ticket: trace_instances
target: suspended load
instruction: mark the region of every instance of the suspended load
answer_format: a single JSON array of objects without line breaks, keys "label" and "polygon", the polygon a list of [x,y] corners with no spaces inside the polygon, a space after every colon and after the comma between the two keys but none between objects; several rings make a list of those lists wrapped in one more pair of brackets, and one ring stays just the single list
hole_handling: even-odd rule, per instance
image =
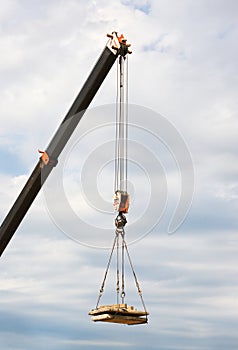
[{"label": "suspended load", "polygon": [[147,323],[147,317],[148,313],[145,311],[140,311],[136,310],[133,306],[127,306],[127,304],[115,304],[111,305],[101,306],[97,309],[95,309],[90,312],[89,311],[89,315],[92,315],[91,320],[96,322],[98,321],[105,322],[125,324],[129,325],[142,324]]},{"label": "suspended load", "polygon": [[[139,284],[132,262],[125,239],[125,232],[124,228],[127,222],[125,214],[128,213],[130,197],[127,191],[128,155],[128,60],[129,46],[123,36],[117,37],[121,43],[118,62],[117,90],[118,89],[117,95],[116,122],[115,152],[114,193],[113,202],[114,210],[117,214],[115,221],[115,236],[112,248],[97,301],[96,307],[89,312],[92,321],[97,322],[105,322],[121,324],[134,325],[143,324],[148,322],[148,315],[142,295],[142,291]],[[143,310],[138,310],[133,306],[128,306],[125,300],[125,255],[127,255],[128,260],[135,282],[141,302]],[[103,294],[106,280],[114,252],[116,256],[116,303],[112,304],[99,306],[100,301]],[[125,79],[124,67],[126,61],[126,77]]]},{"label": "suspended load", "polygon": [[[124,228],[127,222],[125,215],[123,213],[119,213],[115,220],[115,224],[116,228],[115,233],[115,237],[109,259],[100,290],[96,306],[94,309],[89,312],[92,321],[97,322],[99,321],[104,322],[116,323],[120,324],[135,325],[148,323],[148,314],[143,298],[142,293],[132,262],[125,239],[125,233]],[[116,285],[117,303],[108,305],[99,306],[100,301],[103,294],[106,280],[112,260],[114,250],[116,253]],[[143,310],[138,310],[133,306],[128,306],[125,302],[126,293],[125,290],[125,253],[126,253],[128,260],[135,282],[141,302]],[[121,261],[119,261],[119,257],[121,257]],[[119,302],[121,298],[121,303]]]}]

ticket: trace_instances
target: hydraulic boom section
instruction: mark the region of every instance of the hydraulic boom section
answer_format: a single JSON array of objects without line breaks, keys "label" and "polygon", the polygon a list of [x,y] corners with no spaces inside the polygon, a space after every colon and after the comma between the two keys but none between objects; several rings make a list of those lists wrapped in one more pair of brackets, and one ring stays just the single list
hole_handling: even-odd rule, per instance
[{"label": "hydraulic boom section", "polygon": [[8,244],[21,222],[51,171],[56,164],[57,166],[58,158],[72,134],[105,78],[119,55],[124,57],[128,53],[130,53],[129,46],[123,36],[118,36],[116,32],[113,33],[108,35],[109,40],[101,55],[95,65],[82,88],[48,146],[41,156],[27,182],[10,210],[0,227],[0,254],[1,256]]}]

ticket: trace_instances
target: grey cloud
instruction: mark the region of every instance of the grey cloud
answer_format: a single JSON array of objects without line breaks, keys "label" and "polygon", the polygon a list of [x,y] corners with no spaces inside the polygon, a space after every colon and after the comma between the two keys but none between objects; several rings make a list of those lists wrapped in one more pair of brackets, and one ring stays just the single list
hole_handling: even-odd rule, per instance
[{"label": "grey cloud", "polygon": [[[3,51],[1,62],[1,113],[3,133],[9,142],[2,147],[10,148],[23,163],[22,174],[38,160],[37,148],[44,147],[69,106],[104,45],[106,32],[116,29],[124,31],[132,43],[133,53],[130,58],[130,102],[147,106],[166,116],[184,136],[192,154],[196,171],[196,191],[190,215],[178,232],[169,237],[165,234],[166,222],[162,222],[148,236],[129,247],[150,315],[148,326],[135,328],[91,323],[87,311],[94,306],[109,250],[90,249],[79,245],[68,239],[54,226],[48,217],[41,195],[34,204],[1,260],[0,283],[1,298],[0,343],[5,350],[22,350],[47,348],[51,350],[92,349],[109,347],[118,350],[124,347],[135,349],[178,350],[237,349],[237,248],[237,188],[228,186],[236,183],[237,171],[236,167],[237,59],[237,4],[233,1],[201,1],[194,4],[187,1],[151,1],[149,15],[137,10],[120,2],[95,2],[62,1],[56,9],[55,2],[43,2],[36,8],[26,2],[20,7],[17,2],[1,5],[1,44]],[[1,218],[20,189],[21,179],[16,184],[13,175],[1,174]],[[111,71],[94,101],[94,105],[114,102],[115,71]],[[128,289],[133,301],[137,302],[133,281],[128,280]],[[167,172],[172,176],[173,166],[165,155],[161,158],[168,166]],[[115,286],[110,279],[107,294],[108,300],[114,295],[110,288]],[[173,192],[168,207],[168,215],[174,204]],[[106,241],[111,242],[113,235],[111,231]],[[130,231],[128,227],[127,236],[130,241]],[[144,1],[135,3],[142,7]],[[8,162],[3,155],[1,162]],[[161,146],[158,153],[165,151]],[[150,222],[149,215],[144,219]]]}]

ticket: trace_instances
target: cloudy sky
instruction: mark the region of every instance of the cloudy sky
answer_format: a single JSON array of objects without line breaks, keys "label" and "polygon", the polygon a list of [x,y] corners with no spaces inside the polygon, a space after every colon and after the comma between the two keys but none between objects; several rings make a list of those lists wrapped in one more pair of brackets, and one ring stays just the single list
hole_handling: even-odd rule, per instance
[{"label": "cloudy sky", "polygon": [[[63,202],[49,200],[48,194],[57,175],[52,173],[52,179],[38,196],[2,257],[0,261],[0,345],[5,350],[34,350],[113,349],[200,350],[237,349],[238,305],[238,264],[237,209],[238,205],[237,118],[238,107],[237,96],[238,29],[237,20],[238,3],[234,0],[166,0],[121,0],[109,1],[57,0],[36,2],[24,0],[0,1],[0,106],[1,114],[0,137],[0,197],[1,201],[0,216],[3,220],[38,159],[37,149],[46,147],[107,42],[105,34],[114,30],[124,33],[132,47],[129,65],[129,102],[135,106],[131,118],[141,126],[131,130],[132,145],[131,154],[142,147],[130,164],[131,211],[128,215],[128,238],[131,255],[142,289],[147,308],[150,313],[148,325],[128,327],[119,325],[92,323],[87,313],[95,304],[109,253],[107,247],[114,238],[113,214],[108,212],[113,186],[113,178],[110,155],[99,164],[92,161],[105,145],[101,140],[113,141],[112,128],[100,125],[98,135],[91,131],[83,137],[88,122],[104,111],[102,106],[115,102],[116,64],[108,75],[92,104],[93,111],[86,114],[78,130],[77,139],[62,159],[64,171],[63,185],[68,202],[78,217],[77,236],[72,231]],[[176,156],[176,141],[179,134],[190,153],[193,160],[195,190],[190,210],[183,224],[172,234],[168,234],[168,226],[181,194],[191,187],[192,177],[181,187],[181,178],[187,174],[186,164]],[[129,271],[127,281],[128,304],[142,308]],[[102,303],[107,304],[115,302],[113,265]],[[91,204],[93,178],[95,179],[104,210]],[[162,127],[162,119],[173,131],[168,145]],[[88,168],[93,169],[88,177]]]}]

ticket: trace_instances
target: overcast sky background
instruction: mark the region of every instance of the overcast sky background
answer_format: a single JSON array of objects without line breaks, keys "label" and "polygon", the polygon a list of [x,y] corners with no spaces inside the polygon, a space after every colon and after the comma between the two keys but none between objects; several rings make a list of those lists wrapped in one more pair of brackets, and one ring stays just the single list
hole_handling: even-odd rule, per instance
[{"label": "overcast sky background", "polygon": [[[132,45],[133,53],[130,57],[130,103],[147,107],[167,118],[182,135],[192,155],[195,175],[195,189],[192,207],[185,221],[175,234],[169,236],[166,229],[174,208],[174,193],[179,183],[176,165],[165,161],[165,172],[169,179],[168,206],[160,223],[146,237],[129,246],[150,316],[148,325],[129,327],[120,325],[92,323],[87,313],[95,304],[109,251],[105,249],[94,249],[77,243],[67,237],[52,220],[48,212],[44,194],[40,193],[2,257],[0,263],[0,348],[7,350],[34,350],[113,349],[201,350],[238,349],[238,284],[237,280],[238,264],[237,210],[238,202],[237,119],[238,105],[237,98],[238,26],[237,22],[238,4],[235,0],[181,1],[170,0],[60,1],[0,1],[0,109],[1,113],[0,154],[1,159],[0,172],[0,217],[2,221],[38,160],[37,148],[44,149],[70,106],[106,43],[105,34],[114,30],[124,33]],[[93,107],[115,102],[116,65],[109,74],[92,104]],[[76,152],[68,161],[65,176],[65,188],[77,209],[77,202],[73,196],[79,189],[79,172],[76,166]],[[141,307],[131,278],[127,279],[129,303]],[[111,274],[104,303],[115,303],[113,276]],[[148,199],[141,188],[145,180],[138,180],[138,194],[135,201]],[[82,143],[89,154],[92,147],[92,139]],[[88,213],[78,196],[78,204],[89,220]],[[95,245],[102,246],[95,226]],[[151,166],[149,177],[153,178],[156,169]],[[110,200],[110,186],[103,196]],[[108,241],[113,239],[113,215],[111,215],[112,234]],[[106,184],[99,179],[101,193]],[[102,214],[101,225],[109,218]],[[162,146],[157,145],[157,150],[164,150]],[[149,214],[144,220],[151,220]]]}]

